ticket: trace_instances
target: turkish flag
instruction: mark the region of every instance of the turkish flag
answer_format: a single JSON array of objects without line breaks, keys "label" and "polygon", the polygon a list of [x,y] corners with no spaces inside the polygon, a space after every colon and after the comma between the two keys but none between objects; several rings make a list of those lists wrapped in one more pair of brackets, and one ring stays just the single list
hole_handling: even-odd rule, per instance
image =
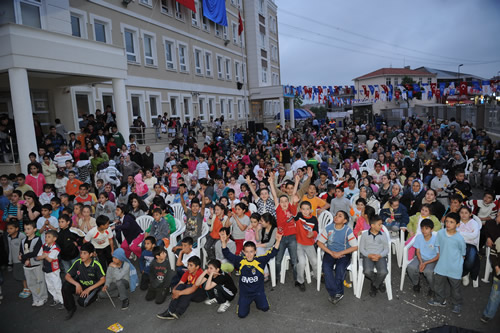
[{"label": "turkish flag", "polygon": [[238,30],[238,35],[242,35],[240,34],[244,31],[243,22],[239,11],[238,14],[239,23]]},{"label": "turkish flag", "polygon": [[431,89],[434,95],[436,92],[435,93],[437,85],[436,83],[435,83],[431,83]]},{"label": "turkish flag", "polygon": [[196,12],[195,0],[176,0],[176,2],[177,2],[194,12]]},{"label": "turkish flag", "polygon": [[435,92],[436,98],[439,98],[441,94],[440,90],[438,88]]},{"label": "turkish flag", "polygon": [[398,90],[395,91],[395,96],[396,100],[399,100],[400,96],[400,91]]},{"label": "turkish flag", "polygon": [[387,95],[389,91],[389,90],[387,86],[386,85],[382,85],[381,84],[382,88]]},{"label": "turkish flag", "polygon": [[464,80],[464,82],[461,82],[460,87],[460,95],[467,95],[467,84]]}]

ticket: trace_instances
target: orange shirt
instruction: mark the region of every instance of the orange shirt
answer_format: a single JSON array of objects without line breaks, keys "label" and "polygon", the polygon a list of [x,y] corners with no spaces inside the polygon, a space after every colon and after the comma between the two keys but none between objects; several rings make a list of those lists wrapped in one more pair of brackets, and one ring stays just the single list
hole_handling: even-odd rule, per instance
[{"label": "orange shirt", "polygon": [[[212,230],[210,233],[210,237],[213,239],[220,239],[220,235],[219,234],[220,230],[223,226],[223,222],[216,216],[213,222],[212,229]],[[224,218],[225,216],[223,218],[224,222],[226,219]]]},{"label": "orange shirt", "polygon": [[311,199],[306,196],[308,195],[304,195],[301,201],[307,201],[311,203],[312,215],[312,216],[317,217],[316,210],[319,208],[323,207],[326,203],[327,202],[318,197],[315,197]]},{"label": "orange shirt", "polygon": [[77,195],[79,191],[79,186],[84,183],[82,182],[76,178],[72,179],[74,180],[68,180],[67,184],[66,185],[66,193],[69,195],[77,196],[75,195]]}]

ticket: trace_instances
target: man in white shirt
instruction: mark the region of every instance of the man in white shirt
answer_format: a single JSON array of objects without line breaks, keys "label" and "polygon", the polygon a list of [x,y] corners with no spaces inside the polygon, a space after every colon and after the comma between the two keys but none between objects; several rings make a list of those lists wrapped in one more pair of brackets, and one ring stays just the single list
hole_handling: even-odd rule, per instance
[{"label": "man in white shirt", "polygon": [[369,153],[372,153],[373,151],[374,144],[378,142],[373,134],[369,134],[369,140],[366,141],[366,146]]},{"label": "man in white shirt", "polygon": [[71,154],[67,151],[67,144],[62,144],[60,149],[59,153],[56,154],[54,158],[54,161],[59,169],[64,168],[65,168],[65,162],[68,160],[73,160],[73,158]]},{"label": "man in white shirt", "polygon": [[200,155],[199,159],[199,163],[197,164],[195,172],[196,172],[198,179],[202,179],[204,178],[208,179],[209,178],[208,173],[209,167],[206,161],[205,162],[205,157],[204,155]]},{"label": "man in white shirt", "polygon": [[291,171],[295,174],[298,168],[299,169],[307,166],[307,163],[303,160],[301,158],[301,154],[299,153],[298,152],[295,156],[295,160],[291,167]]}]

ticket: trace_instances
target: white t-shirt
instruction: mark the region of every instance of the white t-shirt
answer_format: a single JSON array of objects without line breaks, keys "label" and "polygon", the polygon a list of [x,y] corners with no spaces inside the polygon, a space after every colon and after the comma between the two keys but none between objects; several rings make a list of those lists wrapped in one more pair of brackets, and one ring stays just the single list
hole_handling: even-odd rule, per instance
[{"label": "white t-shirt", "polygon": [[198,179],[207,178],[208,178],[208,173],[209,167],[205,160],[201,163],[198,163],[196,167],[196,171],[197,173]]},{"label": "white t-shirt", "polygon": [[97,250],[98,249],[102,249],[110,245],[110,240],[111,242],[113,238],[113,234],[111,229],[109,228],[103,232],[99,232],[98,227],[94,227],[86,234],[85,239],[87,242],[91,242]]},{"label": "white t-shirt", "polygon": [[[58,227],[59,229],[58,219],[53,216],[48,217],[50,218],[45,218],[42,216],[38,218],[37,223],[37,229],[40,230],[48,219],[50,226],[51,226],[57,230]],[[44,231],[41,235],[41,239],[42,243],[45,243],[45,233]]]}]

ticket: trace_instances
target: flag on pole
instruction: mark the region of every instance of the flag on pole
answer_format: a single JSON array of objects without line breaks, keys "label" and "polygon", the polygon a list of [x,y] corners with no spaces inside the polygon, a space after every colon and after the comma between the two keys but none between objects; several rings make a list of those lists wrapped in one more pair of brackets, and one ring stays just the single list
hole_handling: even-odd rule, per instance
[{"label": "flag on pole", "polygon": [[239,11],[238,14],[238,18],[239,22],[238,31],[238,35],[241,35],[244,29],[243,24],[243,22]]},{"label": "flag on pole", "polygon": [[467,95],[467,83],[464,81],[460,83],[460,95]]}]

